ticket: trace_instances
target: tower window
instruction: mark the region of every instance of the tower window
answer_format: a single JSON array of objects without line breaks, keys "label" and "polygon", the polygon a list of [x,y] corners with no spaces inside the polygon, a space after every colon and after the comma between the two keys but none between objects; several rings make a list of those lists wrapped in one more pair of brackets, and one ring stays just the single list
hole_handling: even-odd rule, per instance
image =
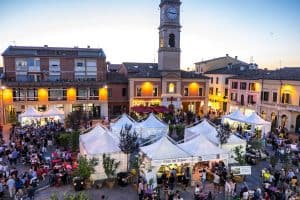
[{"label": "tower window", "polygon": [[169,33],[169,47],[175,47],[175,36],[172,32],[170,35]]}]

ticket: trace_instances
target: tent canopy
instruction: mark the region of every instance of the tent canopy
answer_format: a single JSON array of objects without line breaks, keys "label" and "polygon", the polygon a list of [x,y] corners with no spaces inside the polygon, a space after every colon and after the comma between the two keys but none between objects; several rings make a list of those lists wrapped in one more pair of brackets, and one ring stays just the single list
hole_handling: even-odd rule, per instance
[{"label": "tent canopy", "polygon": [[238,109],[235,110],[235,111],[228,115],[224,116],[224,118],[227,118],[232,120],[239,121],[243,122],[245,120],[246,116]]},{"label": "tent canopy", "polygon": [[171,142],[171,140],[168,136],[164,136],[159,140],[154,143],[147,146],[141,147],[140,146],[141,151],[147,155],[151,160],[164,160],[169,159],[188,158],[192,156],[177,145]]},{"label": "tent canopy", "polygon": [[206,136],[215,143],[217,138],[215,140],[216,135],[218,134],[214,126],[211,125],[207,120],[208,119],[203,119],[203,121],[202,122],[195,125],[196,126],[189,127],[185,129],[184,140],[187,141],[195,137],[200,134],[204,134]]},{"label": "tent canopy", "polygon": [[244,119],[244,122],[249,124],[256,125],[271,125],[269,124],[271,123],[266,121],[256,114],[256,112],[253,112],[253,113]]},{"label": "tent canopy", "polygon": [[134,125],[136,122],[136,121],[126,114],[125,113],[123,114],[122,115],[119,119],[116,119],[118,120],[114,123],[110,123],[112,124],[110,125],[112,129],[116,129],[121,130],[126,124],[134,126]]},{"label": "tent canopy", "polygon": [[21,114],[18,116],[22,118],[23,117],[41,117],[42,115],[41,113],[34,108],[33,107],[29,107],[25,110],[26,111]]},{"label": "tent canopy", "polygon": [[151,136],[155,136],[155,137],[164,135],[165,134],[168,132],[168,125],[163,122],[156,117],[153,113],[151,113],[146,120],[136,124],[136,130],[138,134],[141,138],[147,138]]},{"label": "tent canopy", "polygon": [[200,134],[198,136],[186,142],[179,144],[179,146],[187,152],[196,157],[201,156],[221,154],[225,154],[228,153],[224,150],[218,147],[207,139],[204,135]]},{"label": "tent canopy", "polygon": [[81,143],[84,147],[87,153],[93,155],[107,153],[112,153],[119,152],[121,151],[116,141],[109,131],[105,129],[99,124],[97,124],[95,128],[94,128],[89,132],[83,135],[80,135],[80,141]]},{"label": "tent canopy", "polygon": [[64,112],[60,110],[55,107],[51,107],[51,108],[43,113],[42,114],[43,117],[49,117],[58,116],[62,118],[64,117]]}]

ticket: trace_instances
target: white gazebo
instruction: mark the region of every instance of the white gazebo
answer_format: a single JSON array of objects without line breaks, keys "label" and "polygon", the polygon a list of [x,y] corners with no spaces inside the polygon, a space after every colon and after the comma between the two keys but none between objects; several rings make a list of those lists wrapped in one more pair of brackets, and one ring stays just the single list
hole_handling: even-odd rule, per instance
[{"label": "white gazebo", "polygon": [[239,109],[236,109],[235,111],[227,115],[222,117],[222,123],[227,123],[225,122],[231,123],[233,121],[240,122],[244,122],[244,121],[246,117]]},{"label": "white gazebo", "polygon": [[113,134],[119,137],[120,133],[120,132],[125,126],[126,125],[131,125],[132,127],[133,128],[130,130],[134,130],[136,122],[136,121],[126,114],[125,113],[118,119],[117,120],[117,121],[113,123],[110,123],[110,127]]},{"label": "white gazebo", "polygon": [[152,144],[151,144],[147,146],[140,147],[141,152],[146,156],[148,163],[142,163],[146,165],[149,164],[148,168],[154,167],[154,169],[158,170],[161,165],[173,163],[179,163],[190,162],[192,157],[192,156],[180,147],[168,136],[165,136],[160,139]]},{"label": "white gazebo", "polygon": [[243,151],[245,152],[246,146],[246,141],[233,134],[230,135],[226,144],[220,145],[220,142],[218,137],[216,136],[218,135],[217,128],[205,119],[200,123],[192,127],[186,128],[185,131],[184,141],[186,142],[193,139],[194,138],[199,135],[203,135],[204,136],[211,142],[217,146],[229,152],[229,163],[231,163],[235,162],[233,158],[232,157],[234,148],[238,146],[242,146]]},{"label": "white gazebo", "polygon": [[60,120],[63,121],[64,117],[65,117],[64,112],[60,110],[55,107],[51,107],[51,108],[43,113],[42,112],[42,117],[47,118],[52,118],[56,120]]},{"label": "white gazebo", "polygon": [[159,138],[166,134],[167,134],[169,126],[155,116],[153,113],[150,113],[150,114],[147,119],[143,121],[136,124],[135,129],[139,137],[144,138],[142,139],[151,138]]},{"label": "white gazebo", "polygon": [[271,128],[271,123],[267,121],[266,121],[259,116],[256,112],[253,112],[253,113],[244,119],[244,123],[251,124],[251,132],[254,132],[255,127],[260,127],[262,131],[262,136],[265,135],[270,132]]},{"label": "white gazebo", "polygon": [[227,151],[220,148],[207,139],[203,134],[200,134],[188,141],[177,145],[190,154],[194,157],[199,159],[199,161],[210,161],[219,160],[219,159],[223,160],[226,165],[228,164],[228,160],[229,156]]},{"label": "white gazebo", "polygon": [[18,120],[22,125],[26,124],[30,124],[31,120],[36,120],[42,118],[42,114],[33,107],[28,107],[25,111],[18,116]]},{"label": "white gazebo", "polygon": [[80,154],[90,159],[94,158],[98,159],[98,164],[95,168],[95,173],[90,177],[94,180],[99,180],[107,178],[104,171],[102,164],[102,158],[103,154],[108,154],[112,158],[116,159],[116,161],[120,161],[120,165],[117,170],[117,172],[127,171],[127,155],[123,153],[120,149],[117,140],[116,141],[111,132],[104,128],[98,123],[91,131],[85,134],[81,135],[79,139],[80,145]]}]

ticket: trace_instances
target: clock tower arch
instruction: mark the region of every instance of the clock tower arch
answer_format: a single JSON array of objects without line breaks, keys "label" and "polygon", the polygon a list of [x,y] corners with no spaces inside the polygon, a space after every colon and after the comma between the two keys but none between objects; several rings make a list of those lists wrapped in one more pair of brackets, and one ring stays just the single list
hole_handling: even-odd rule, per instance
[{"label": "clock tower arch", "polygon": [[180,7],[181,3],[180,0],[161,0],[160,6],[160,15],[159,38],[158,62],[159,70],[166,71],[180,71],[180,32],[181,28],[180,21]]}]

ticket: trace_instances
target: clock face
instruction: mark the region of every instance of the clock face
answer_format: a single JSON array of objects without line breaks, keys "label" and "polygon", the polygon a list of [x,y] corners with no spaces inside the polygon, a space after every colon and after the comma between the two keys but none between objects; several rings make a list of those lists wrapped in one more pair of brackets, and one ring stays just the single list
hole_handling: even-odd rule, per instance
[{"label": "clock face", "polygon": [[167,10],[167,17],[172,20],[176,19],[178,14],[176,8],[174,7],[169,7]]}]

